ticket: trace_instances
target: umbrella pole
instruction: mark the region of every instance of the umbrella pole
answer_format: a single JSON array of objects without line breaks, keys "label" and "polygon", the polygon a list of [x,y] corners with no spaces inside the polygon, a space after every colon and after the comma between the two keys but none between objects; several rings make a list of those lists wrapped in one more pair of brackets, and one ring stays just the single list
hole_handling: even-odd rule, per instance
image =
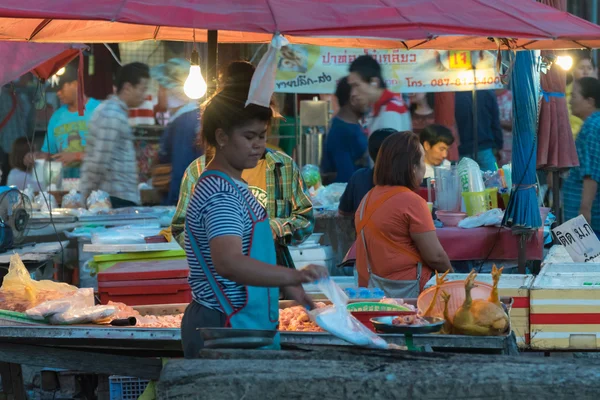
[{"label": "umbrella pole", "polygon": [[208,87],[207,98],[209,98],[215,93],[217,85],[217,75],[218,53],[218,31],[214,30],[209,30],[207,34],[207,60],[208,64],[207,73],[207,79]]},{"label": "umbrella pole", "polygon": [[556,218],[559,226],[563,223],[563,216],[561,211],[560,198],[560,170],[556,170],[552,172],[552,186],[553,207]]}]

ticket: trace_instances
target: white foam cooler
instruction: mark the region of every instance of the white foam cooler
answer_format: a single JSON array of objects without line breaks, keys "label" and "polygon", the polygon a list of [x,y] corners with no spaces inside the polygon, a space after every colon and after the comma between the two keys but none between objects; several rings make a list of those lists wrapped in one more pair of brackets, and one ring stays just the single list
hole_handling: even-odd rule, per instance
[{"label": "white foam cooler", "polygon": [[600,348],[600,272],[547,272],[536,277],[530,292],[530,314],[531,348],[539,350],[596,350]]},{"label": "white foam cooler", "polygon": [[334,257],[333,251],[331,246],[324,246],[316,244],[311,246],[290,246],[288,247],[296,268],[299,269],[307,265],[312,264],[323,265],[327,267],[330,273],[335,266],[333,261]]},{"label": "white foam cooler", "polygon": [[545,264],[542,268],[539,275],[547,274],[560,273],[596,273],[600,274],[600,264],[592,263],[555,263]]},{"label": "white foam cooler", "polygon": [[[524,348],[528,346],[530,339],[530,313],[529,309],[530,305],[530,289],[535,278],[531,275],[505,274],[501,276],[498,286],[499,297],[513,297],[513,305],[509,315],[512,329],[515,333],[518,346]],[[493,282],[491,274],[478,274],[475,280],[492,285]],[[464,280],[469,274],[447,274],[448,281]],[[436,284],[434,275],[427,283],[425,288],[433,287]]]}]

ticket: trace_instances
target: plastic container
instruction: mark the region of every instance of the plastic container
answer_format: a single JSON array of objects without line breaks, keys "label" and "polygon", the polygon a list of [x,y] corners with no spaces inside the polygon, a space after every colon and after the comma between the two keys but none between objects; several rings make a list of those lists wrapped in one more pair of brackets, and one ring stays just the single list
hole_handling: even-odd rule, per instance
[{"label": "plastic container", "polygon": [[143,262],[128,262],[118,263],[105,271],[98,274],[98,289],[101,303],[105,305],[108,301],[121,302],[130,306],[141,305],[188,303],[192,300],[191,289],[187,281],[189,270],[186,260],[167,260],[165,261]]},{"label": "plastic container", "polygon": [[481,192],[463,192],[462,194],[465,204],[467,216],[474,216],[498,207],[497,194],[497,188],[491,188]]},{"label": "plastic container", "polygon": [[461,186],[458,171],[455,165],[450,167],[434,167],[435,177],[435,205],[438,210],[456,212],[460,211],[461,205]]},{"label": "plastic container", "polygon": [[458,226],[459,222],[466,218],[468,214],[461,212],[456,212],[437,210],[436,215],[437,219],[443,223],[447,227],[454,227]]},{"label": "plastic container", "polygon": [[149,380],[131,377],[111,376],[109,378],[110,400],[137,400],[142,395],[149,383]]},{"label": "plastic container", "polygon": [[[441,295],[443,290],[451,296],[448,306],[448,313],[451,319],[456,312],[462,305],[465,299],[465,289],[464,280],[460,280],[458,281],[451,281],[444,284],[441,291],[439,291],[436,303],[433,310],[435,316],[443,317],[444,303]],[[475,285],[471,292],[472,299],[488,299],[492,290],[492,285],[476,280]],[[426,311],[433,299],[435,291],[435,287],[431,287],[421,293],[417,301],[417,307],[420,312]]]}]

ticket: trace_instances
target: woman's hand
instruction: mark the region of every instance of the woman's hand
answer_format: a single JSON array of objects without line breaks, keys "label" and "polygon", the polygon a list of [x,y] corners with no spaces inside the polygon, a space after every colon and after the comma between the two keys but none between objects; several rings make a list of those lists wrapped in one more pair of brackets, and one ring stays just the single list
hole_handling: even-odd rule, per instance
[{"label": "woman's hand", "polygon": [[312,299],[306,293],[301,285],[297,286],[291,286],[283,287],[282,290],[286,299],[294,300],[300,305],[306,307],[310,309],[314,309],[315,305]]},{"label": "woman's hand", "polygon": [[321,279],[329,277],[328,269],[323,266],[313,264],[309,264],[298,271],[300,281],[298,282],[299,284],[316,282]]}]

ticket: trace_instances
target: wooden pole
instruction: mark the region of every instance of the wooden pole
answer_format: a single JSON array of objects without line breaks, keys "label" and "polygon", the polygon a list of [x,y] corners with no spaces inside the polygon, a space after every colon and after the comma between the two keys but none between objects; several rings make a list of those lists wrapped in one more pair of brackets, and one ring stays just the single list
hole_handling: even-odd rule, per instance
[{"label": "wooden pole", "polygon": [[207,93],[207,98],[210,98],[215,92],[217,87],[218,47],[218,31],[214,30],[209,30],[207,36],[207,50],[208,54],[207,61],[208,66],[207,71],[207,84],[208,88]]}]

